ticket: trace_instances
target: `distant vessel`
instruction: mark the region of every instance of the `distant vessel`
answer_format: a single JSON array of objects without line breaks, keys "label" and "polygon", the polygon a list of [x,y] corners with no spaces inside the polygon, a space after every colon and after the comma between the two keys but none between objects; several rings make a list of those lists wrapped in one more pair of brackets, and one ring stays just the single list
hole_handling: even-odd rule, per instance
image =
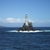
[{"label": "distant vessel", "polygon": [[28,18],[28,14],[26,12],[25,18],[25,22],[22,27],[20,27],[18,31],[30,31],[30,30],[34,31],[35,30],[32,25],[32,22],[29,22]]}]

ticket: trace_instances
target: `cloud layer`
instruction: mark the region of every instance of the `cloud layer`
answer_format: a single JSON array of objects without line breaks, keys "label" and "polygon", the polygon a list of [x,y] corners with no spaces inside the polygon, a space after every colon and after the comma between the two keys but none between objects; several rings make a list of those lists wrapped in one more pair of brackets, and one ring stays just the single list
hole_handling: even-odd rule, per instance
[{"label": "cloud layer", "polygon": [[23,23],[24,21],[24,19],[19,19],[21,18],[15,19],[16,18],[11,18],[1,19],[0,17],[0,22],[5,23]]},{"label": "cloud layer", "polygon": [[[5,23],[24,23],[25,21],[25,19],[18,18],[18,19],[13,18],[9,18],[3,19],[0,18],[0,22]],[[29,19],[30,22],[35,23],[50,23],[50,20],[33,20]]]}]

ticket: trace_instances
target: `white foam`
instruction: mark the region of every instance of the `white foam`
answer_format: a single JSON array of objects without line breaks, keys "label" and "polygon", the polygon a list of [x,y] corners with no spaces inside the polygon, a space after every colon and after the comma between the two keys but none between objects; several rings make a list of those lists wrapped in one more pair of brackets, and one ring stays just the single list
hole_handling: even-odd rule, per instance
[{"label": "white foam", "polygon": [[20,31],[15,30],[11,30],[9,31],[5,31],[8,32],[16,32],[27,33],[31,33],[42,32],[50,32],[50,30],[39,30],[31,31],[33,30],[28,31],[24,31],[20,30]]},{"label": "white foam", "polygon": [[9,32],[19,32],[16,30],[12,30],[10,31],[6,31]]},{"label": "white foam", "polygon": [[45,32],[50,32],[50,30],[45,30]]},{"label": "white foam", "polygon": [[18,31],[21,32],[22,32],[22,30]]},{"label": "white foam", "polygon": [[24,31],[20,30],[21,31],[14,30],[10,30],[12,31],[6,31],[9,32],[17,32],[28,33],[39,32],[45,32],[43,30],[39,30],[31,31],[33,30],[28,31]]}]

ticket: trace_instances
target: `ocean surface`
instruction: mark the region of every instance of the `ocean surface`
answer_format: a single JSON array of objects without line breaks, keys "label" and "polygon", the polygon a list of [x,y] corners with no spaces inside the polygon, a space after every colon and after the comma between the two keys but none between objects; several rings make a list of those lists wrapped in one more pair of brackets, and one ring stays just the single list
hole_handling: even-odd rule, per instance
[{"label": "ocean surface", "polygon": [[[16,27],[7,27],[5,28],[0,28],[0,50],[50,50],[50,27],[34,27],[34,29],[41,29],[46,31],[44,32],[38,32],[28,33],[16,32],[14,30],[20,29]],[[12,31],[13,31],[15,32],[11,32]]]}]

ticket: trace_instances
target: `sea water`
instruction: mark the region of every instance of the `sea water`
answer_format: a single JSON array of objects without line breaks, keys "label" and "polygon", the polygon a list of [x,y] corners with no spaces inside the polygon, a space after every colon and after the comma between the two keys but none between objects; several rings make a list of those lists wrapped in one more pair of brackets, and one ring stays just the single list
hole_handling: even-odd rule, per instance
[{"label": "sea water", "polygon": [[38,30],[39,29],[45,30],[45,32],[36,32],[30,33],[26,33],[22,32],[24,33],[20,32],[16,32],[16,30],[19,28],[13,27],[9,27],[5,28],[0,28],[0,50],[50,50],[50,27],[36,27],[34,28]]}]

